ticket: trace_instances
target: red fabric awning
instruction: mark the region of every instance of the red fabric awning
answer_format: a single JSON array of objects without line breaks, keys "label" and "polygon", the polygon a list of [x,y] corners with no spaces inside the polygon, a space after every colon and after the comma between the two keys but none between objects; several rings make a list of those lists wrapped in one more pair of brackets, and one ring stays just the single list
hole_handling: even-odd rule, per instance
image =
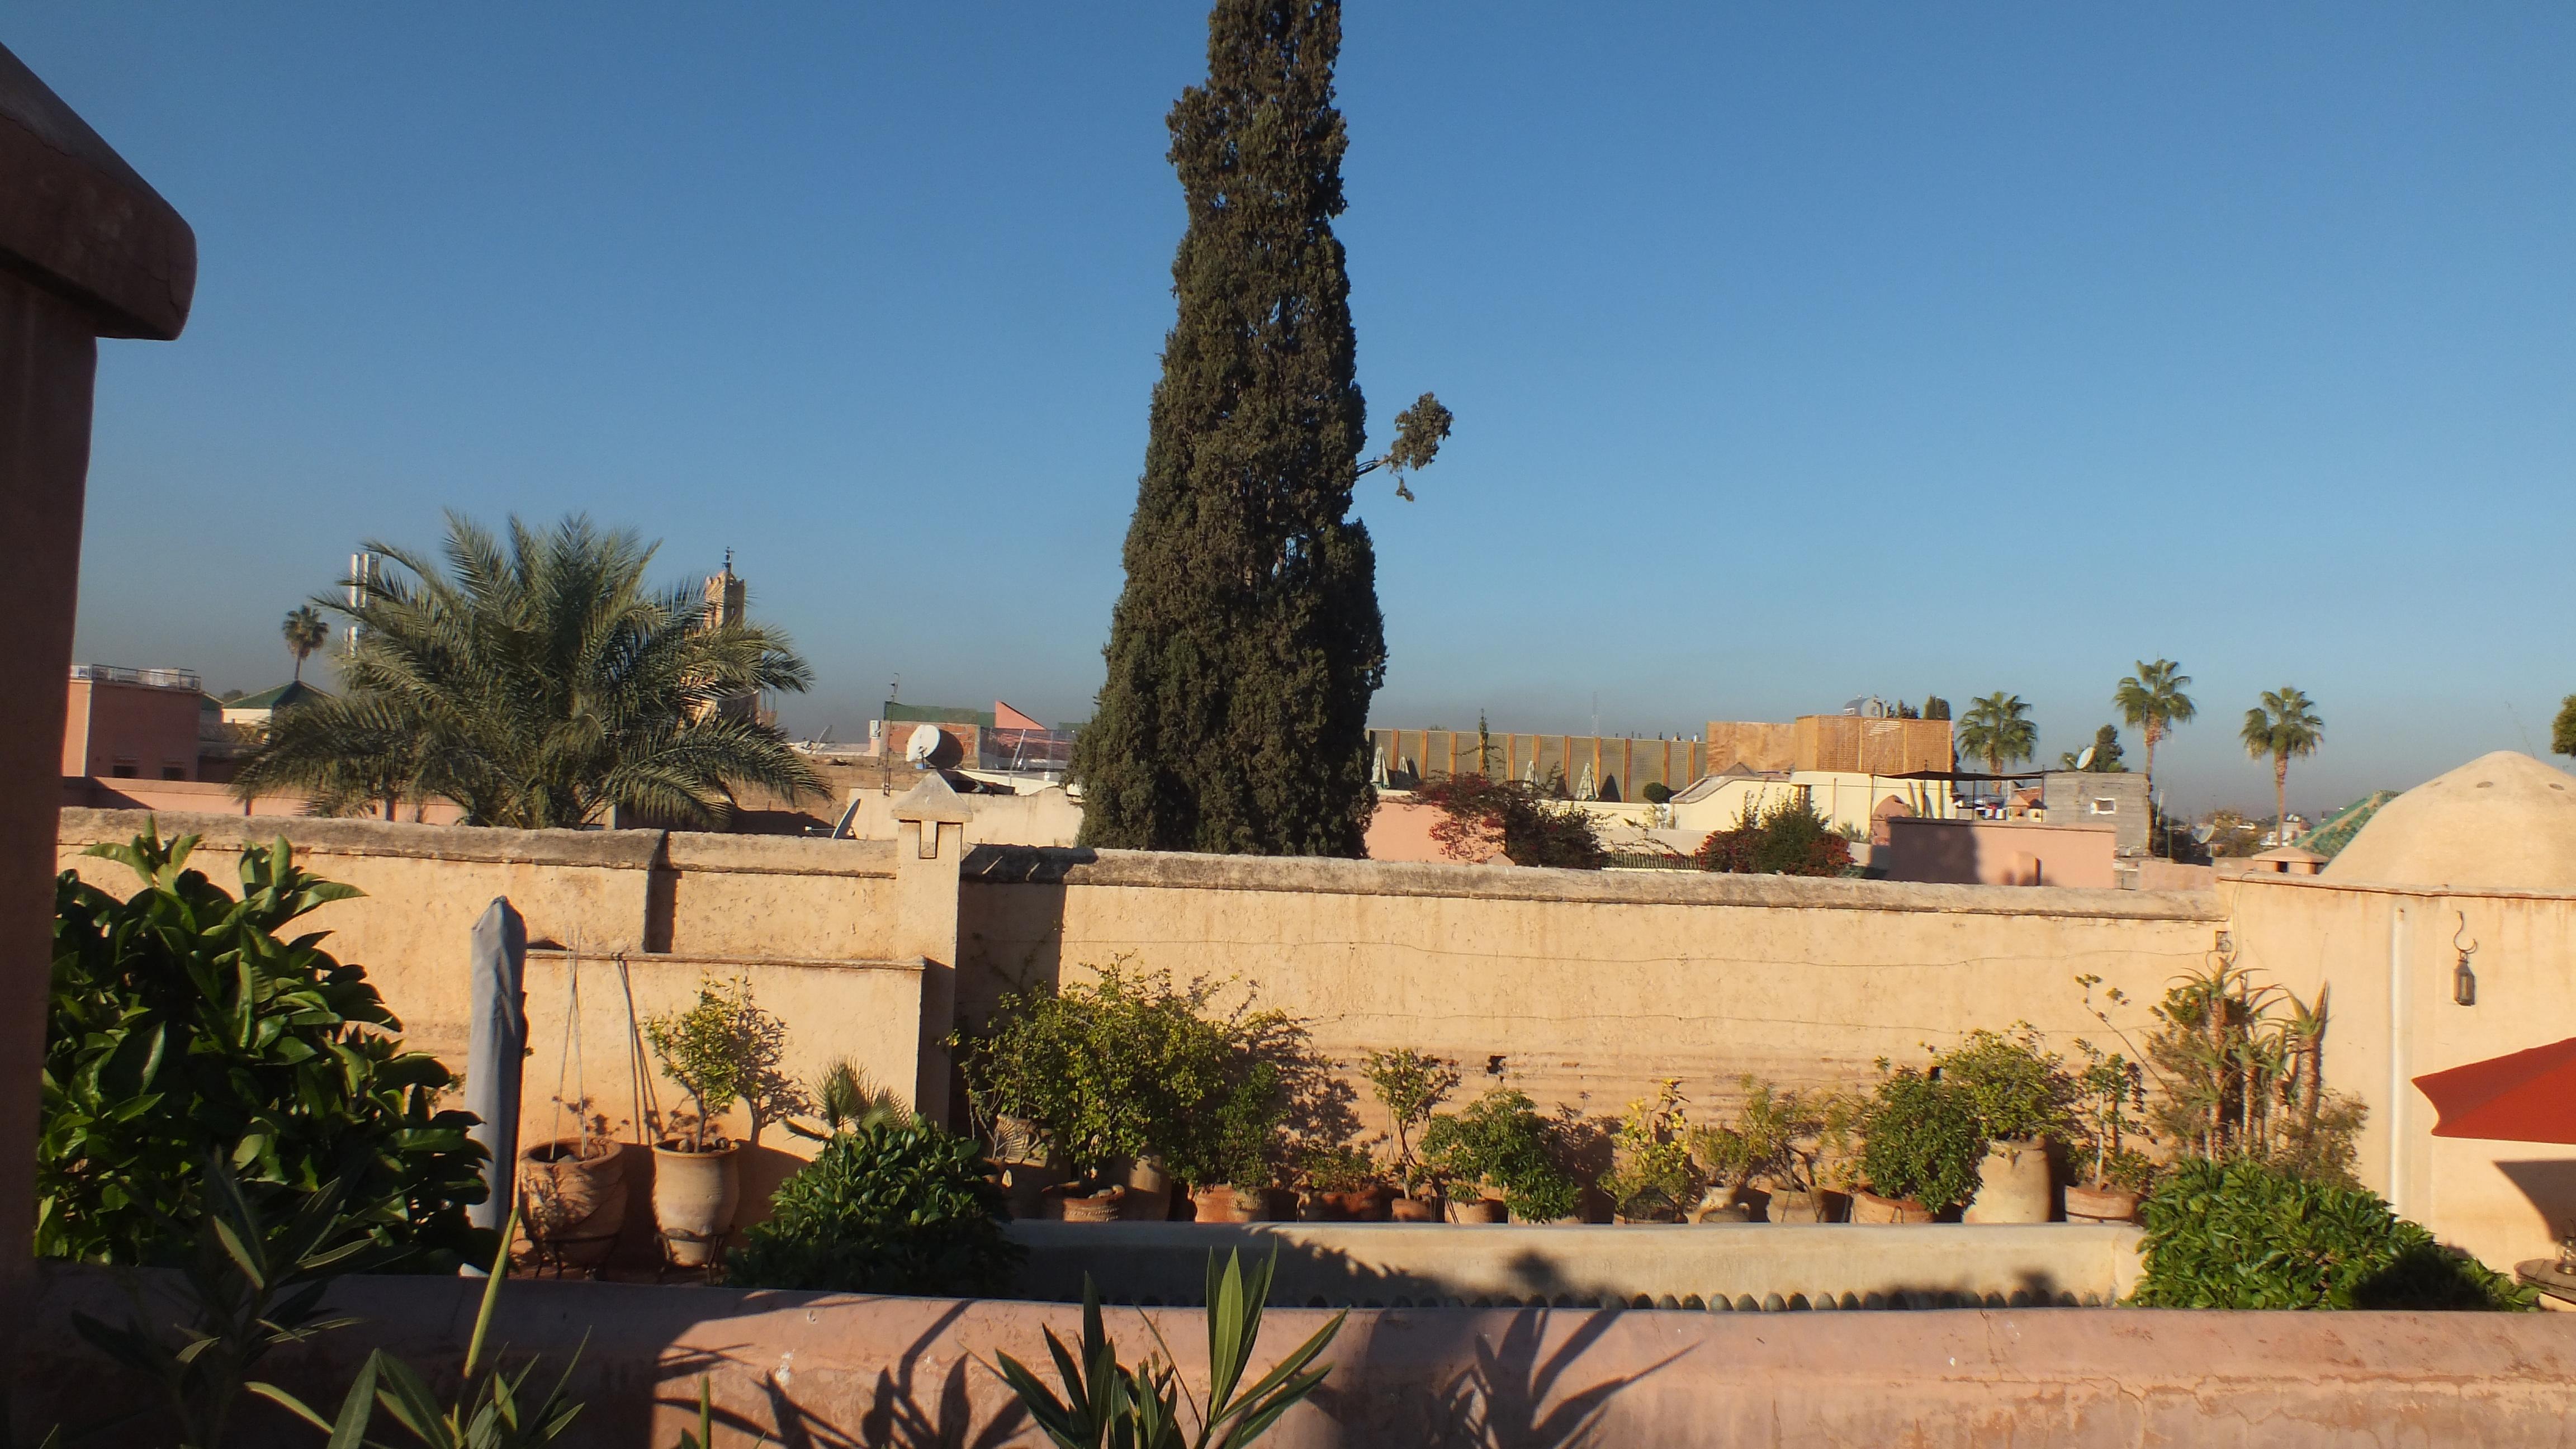
[{"label": "red fabric awning", "polygon": [[2552,1044],[2413,1078],[2415,1084],[2435,1105],[2440,1116],[2432,1135],[2460,1138],[2576,1144],[2576,1037]]}]

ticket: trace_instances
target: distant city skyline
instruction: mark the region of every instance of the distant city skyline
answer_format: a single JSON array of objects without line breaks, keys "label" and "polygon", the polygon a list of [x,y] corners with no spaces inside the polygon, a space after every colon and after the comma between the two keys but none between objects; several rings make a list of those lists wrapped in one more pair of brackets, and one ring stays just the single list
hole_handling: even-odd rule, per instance
[{"label": "distant city skyline", "polygon": [[[1589,733],[1694,734],[1708,721],[1831,712],[1852,696],[2019,694],[2033,704],[2044,762],[2089,743],[2136,659],[2179,659],[2201,715],[2158,749],[2158,778],[2178,806],[2270,809],[2270,772],[2235,743],[2259,691],[2297,684],[2326,719],[2325,747],[2290,770],[2291,807],[2311,814],[2503,748],[2539,751],[2576,667],[2544,617],[2565,605],[2576,500],[2576,13],[2557,6],[2173,8],[2131,13],[1816,6],[1778,13],[1358,5],[1348,11],[1343,73],[1353,303],[1376,443],[1413,395],[1435,388],[1459,421],[1411,505],[1364,479],[1392,655],[1378,723]],[[1161,116],[1203,71],[1204,7],[1170,2],[1059,16],[1007,7],[646,13],[603,5],[389,12],[41,0],[12,10],[0,36],[190,217],[202,242],[197,317],[176,346],[103,346],[77,656],[87,663],[198,669],[211,689],[267,689],[292,672],[277,626],[370,536],[433,548],[447,506],[489,523],[578,511],[663,541],[661,578],[704,576],[733,548],[756,613],[793,633],[821,682],[781,711],[792,731],[858,738],[899,671],[907,698],[1084,718],[1098,682],[1181,220]]]}]

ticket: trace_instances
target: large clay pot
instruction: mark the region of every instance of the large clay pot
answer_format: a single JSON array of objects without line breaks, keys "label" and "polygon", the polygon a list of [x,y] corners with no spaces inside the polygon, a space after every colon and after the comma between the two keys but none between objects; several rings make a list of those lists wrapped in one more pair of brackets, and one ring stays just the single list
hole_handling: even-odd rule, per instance
[{"label": "large clay pot", "polygon": [[998,1162],[1000,1182],[1010,1216],[1015,1219],[1033,1219],[1048,1215],[1048,1191],[1061,1187],[1066,1179],[1066,1172],[1041,1162]]},{"label": "large clay pot", "polygon": [[1453,1221],[1462,1224],[1498,1224],[1508,1221],[1506,1202],[1499,1198],[1476,1198],[1472,1199],[1452,1199],[1451,1210]]},{"label": "large clay pot", "polygon": [[1850,1221],[1855,1224],[1919,1224],[1933,1222],[1934,1214],[1920,1202],[1912,1199],[1885,1198],[1866,1190],[1855,1190],[1851,1195]]},{"label": "large clay pot", "polygon": [[1768,1221],[1783,1224],[1817,1224],[1835,1221],[1832,1206],[1826,1195],[1819,1191],[1774,1191],[1767,1197],[1766,1212]]},{"label": "large clay pot", "polygon": [[1409,1197],[1394,1198],[1389,1205],[1389,1219],[1394,1222],[1411,1223],[1426,1223],[1439,1221],[1440,1204],[1437,1199]]},{"label": "large clay pot", "polygon": [[521,1222],[544,1261],[553,1266],[592,1269],[607,1260],[626,1218],[627,1200],[622,1146],[613,1143],[600,1155],[583,1157],[581,1138],[565,1138],[532,1146],[521,1154],[519,1187],[525,1205]]},{"label": "large clay pot", "polygon": [[1979,1188],[1973,1201],[1961,1217],[1964,1222],[1978,1224],[2043,1224],[2055,1218],[2054,1179],[2046,1142],[2034,1140],[1999,1140],[1991,1143],[1979,1169]]},{"label": "large clay pot", "polygon": [[1238,1194],[1235,1188],[1224,1183],[1198,1187],[1191,1195],[1196,1212],[1195,1221],[1207,1223],[1240,1223],[1254,1221],[1258,1210],[1258,1194]]},{"label": "large clay pot", "polygon": [[1257,1190],[1254,1196],[1256,1217],[1252,1220],[1278,1222],[1292,1222],[1297,1220],[1299,1207],[1298,1193],[1289,1189],[1266,1187]]},{"label": "large clay pot", "polygon": [[2135,1221],[2140,1201],[2140,1194],[2120,1189],[2069,1185],[2064,1190],[2064,1216],[2068,1222],[2126,1223]]},{"label": "large clay pot", "polygon": [[1380,1184],[1374,1184],[1355,1191],[1312,1194],[1312,1203],[1321,1211],[1319,1220],[1341,1222],[1373,1222],[1386,1220],[1395,1195],[1393,1189]]},{"label": "large clay pot", "polygon": [[1062,1220],[1071,1223],[1102,1223],[1118,1221],[1122,1218],[1128,1190],[1124,1185],[1112,1185],[1086,1195],[1078,1195],[1066,1188],[1049,1189],[1050,1196],[1061,1205]]},{"label": "large clay pot", "polygon": [[732,1228],[739,1197],[739,1146],[729,1146],[702,1152],[686,1151],[664,1143],[654,1147],[655,1176],[652,1198],[657,1228],[663,1237],[668,1262],[677,1267],[705,1267],[716,1259],[723,1239]]},{"label": "large clay pot", "polygon": [[1134,1159],[1126,1170],[1124,1184],[1127,1190],[1122,1205],[1122,1215],[1129,1220],[1162,1222],[1168,1215],[1173,1187],[1172,1180],[1158,1157],[1147,1156]]}]

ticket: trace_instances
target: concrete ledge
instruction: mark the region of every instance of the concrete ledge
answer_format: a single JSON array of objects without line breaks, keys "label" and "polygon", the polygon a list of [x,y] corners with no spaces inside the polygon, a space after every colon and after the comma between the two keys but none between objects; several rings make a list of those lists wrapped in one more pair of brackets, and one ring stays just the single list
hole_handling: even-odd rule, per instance
[{"label": "concrete ledge", "polygon": [[65,808],[60,812],[57,839],[64,846],[126,842],[156,819],[163,837],[196,833],[206,849],[234,850],[267,845],[283,833],[298,851],[324,856],[341,855],[638,870],[665,868],[739,874],[773,874],[892,878],[895,846],[886,841],[839,841],[650,830],[524,830],[327,818]]},{"label": "concrete ledge", "polygon": [[894,842],[881,840],[834,840],[788,836],[744,835],[676,831],[668,834],[666,862],[676,870],[744,874],[772,874],[892,878],[896,871]]},{"label": "concrete ledge", "polygon": [[969,851],[962,873],[968,883],[1127,887],[1656,905],[1776,907],[2151,920],[2218,921],[2225,917],[2210,893],[1963,885],[1680,872],[1619,872],[1037,847],[979,846]]},{"label": "concrete ledge", "polygon": [[2128,1295],[2139,1273],[2140,1228],[2062,1223],[2030,1226],[1683,1225],[1197,1224],[1016,1221],[1007,1230],[1029,1253],[1014,1291],[1031,1299],[1079,1302],[1085,1275],[1122,1301],[1186,1305],[1203,1302],[1206,1254],[1241,1250],[1248,1259],[1279,1255],[1274,1301],[1312,1306],[1690,1306],[1711,1309],[2105,1305]]},{"label": "concrete ledge", "polygon": [[[2576,1444],[2576,1316],[2530,1314],[2208,1313],[2120,1310],[1744,1315],[1652,1311],[1354,1310],[1324,1359],[1331,1377],[1262,1442],[1273,1449],[1415,1446],[1725,1445],[1749,1448],[2126,1449],[2152,1444],[2312,1449],[2406,1445]],[[711,1381],[725,1443],[1036,1446],[1044,1444],[988,1365],[1002,1351],[1047,1371],[1042,1330],[1078,1336],[1079,1310],[1063,1305],[523,1281],[507,1285],[494,1331],[513,1365],[543,1354],[542,1384],[580,1351],[568,1392],[586,1403],[575,1439],[582,1444],[665,1446],[692,1420],[700,1375]],[[479,1285],[452,1279],[352,1279],[335,1284],[326,1305],[363,1321],[263,1360],[261,1374],[312,1400],[333,1404],[366,1351],[383,1345],[429,1373],[452,1370],[471,1328]],[[149,1399],[144,1385],[88,1348],[67,1326],[74,1309],[120,1323],[134,1310],[110,1271],[48,1266],[16,1370],[20,1422],[82,1429]],[[1150,1323],[1190,1383],[1204,1384],[1205,1314],[1191,1309],[1112,1309],[1106,1325],[1129,1363],[1158,1348]],[[1269,1312],[1252,1370],[1259,1373],[1330,1318],[1319,1310]],[[309,1443],[314,1436],[250,1402],[237,1431],[242,1443]],[[112,1446],[168,1443],[167,1428],[147,1416],[96,1442]]]}]

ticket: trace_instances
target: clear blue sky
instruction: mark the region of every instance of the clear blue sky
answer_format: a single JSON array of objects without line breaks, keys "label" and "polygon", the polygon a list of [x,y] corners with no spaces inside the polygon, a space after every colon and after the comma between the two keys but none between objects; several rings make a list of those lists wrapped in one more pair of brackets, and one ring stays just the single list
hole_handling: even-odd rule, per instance
[{"label": "clear blue sky", "polygon": [[[2204,718],[2159,755],[2179,803],[2266,802],[2270,777],[2233,747],[2237,719],[2259,689],[2295,682],[2320,703],[2329,744],[2293,774],[2293,805],[2324,806],[2536,738],[2576,676],[2567,641],[2576,487],[2576,9],[2565,5],[1544,6],[1356,3],[1347,17],[1348,241],[1364,382],[1377,428],[1426,387],[1457,411],[1457,434],[1409,506],[1367,480],[1392,657],[1380,722],[1586,731],[1671,732],[1834,707],[1848,696],[2015,691],[2035,703],[2047,759],[2087,741],[2131,660],[2171,654],[2197,679]],[[850,737],[900,670],[905,698],[1087,714],[1139,466],[1181,212],[1161,118],[1204,67],[1201,5],[192,5],[19,0],[0,34],[195,223],[203,252],[196,318],[180,343],[105,346],[78,652],[92,662],[199,667],[217,690],[283,679],[277,618],[337,575],[360,536],[432,544],[443,508],[547,518],[577,508],[659,539],[674,577],[736,552],[758,611],[791,630],[821,674],[786,722]]]}]

